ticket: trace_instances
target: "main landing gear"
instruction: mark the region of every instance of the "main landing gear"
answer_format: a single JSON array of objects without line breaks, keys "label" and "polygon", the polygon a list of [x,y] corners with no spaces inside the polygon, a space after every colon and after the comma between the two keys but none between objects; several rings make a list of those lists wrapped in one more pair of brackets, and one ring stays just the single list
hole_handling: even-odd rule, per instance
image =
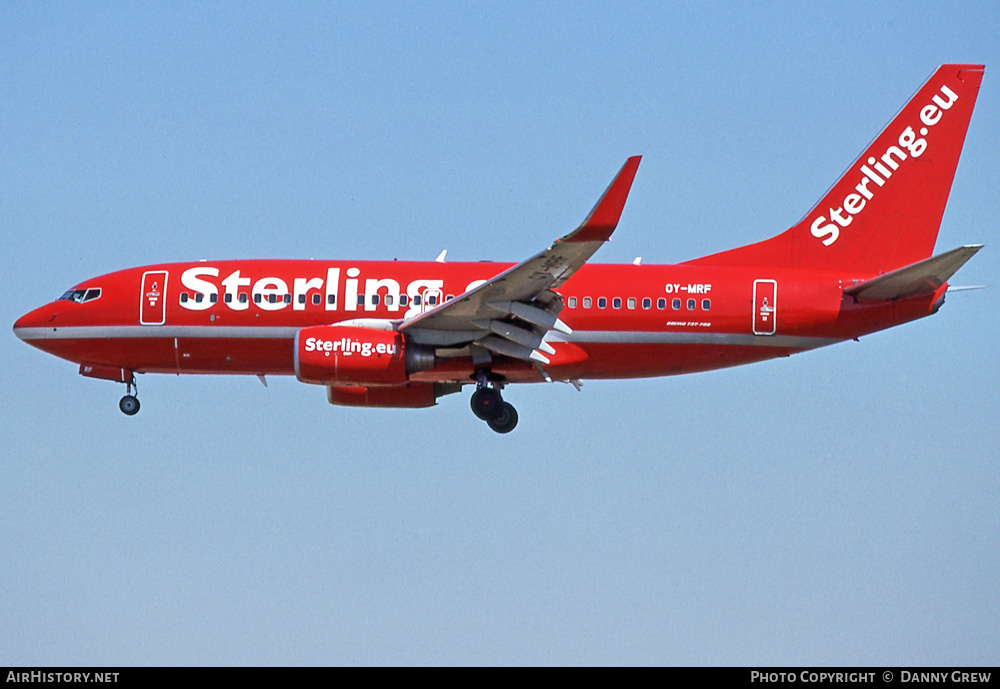
[{"label": "main landing gear", "polygon": [[477,387],[470,400],[470,405],[473,412],[479,419],[484,420],[491,429],[498,433],[508,433],[516,427],[518,420],[518,415],[515,408],[509,402],[504,402],[501,396],[501,385],[497,383],[489,384],[486,371],[479,371],[477,375]]},{"label": "main landing gear", "polygon": [[[130,382],[126,382],[127,388],[127,394],[120,399],[119,406],[121,412],[128,416],[132,416],[139,412],[140,407],[140,403],[137,397],[137,386],[133,377]],[[132,393],[135,389],[135,394]]]}]

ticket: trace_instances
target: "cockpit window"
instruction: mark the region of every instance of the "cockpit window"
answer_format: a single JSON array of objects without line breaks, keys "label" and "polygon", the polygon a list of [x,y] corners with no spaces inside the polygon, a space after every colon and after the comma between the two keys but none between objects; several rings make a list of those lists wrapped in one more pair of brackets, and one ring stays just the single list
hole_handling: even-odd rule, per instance
[{"label": "cockpit window", "polygon": [[63,294],[59,300],[65,300],[80,303],[88,302],[98,299],[101,295],[101,288],[91,288],[89,289],[78,289],[70,290]]}]

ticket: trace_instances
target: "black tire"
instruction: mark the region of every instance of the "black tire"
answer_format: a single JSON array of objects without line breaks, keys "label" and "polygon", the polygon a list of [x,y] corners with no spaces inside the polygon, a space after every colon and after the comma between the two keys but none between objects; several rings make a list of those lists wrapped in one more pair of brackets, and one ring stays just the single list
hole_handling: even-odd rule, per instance
[{"label": "black tire", "polygon": [[140,406],[139,400],[135,396],[127,395],[122,397],[119,403],[119,407],[122,413],[129,416],[132,416],[139,412]]},{"label": "black tire", "polygon": [[487,423],[492,430],[500,434],[508,433],[514,429],[518,422],[518,415],[515,408],[511,404],[506,402],[502,402],[492,417],[487,419]]},{"label": "black tire", "polygon": [[502,399],[497,391],[489,388],[480,388],[475,391],[470,400],[470,406],[474,414],[481,420],[487,420],[493,416],[502,404]]}]

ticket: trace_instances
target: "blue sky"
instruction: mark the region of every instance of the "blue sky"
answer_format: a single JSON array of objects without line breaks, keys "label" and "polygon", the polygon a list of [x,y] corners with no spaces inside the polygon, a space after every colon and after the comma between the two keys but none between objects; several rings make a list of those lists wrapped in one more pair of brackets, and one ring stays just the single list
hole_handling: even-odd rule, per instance
[{"label": "blue sky", "polygon": [[[1000,288],[952,295],[934,318],[790,359],[674,379],[519,387],[507,392],[522,416],[516,432],[498,437],[470,415],[467,395],[446,397],[433,410],[369,411],[330,407],[322,389],[287,379],[145,376],[141,381],[142,413],[127,419],[116,409],[121,387],[79,377],[74,366],[3,336],[0,377],[0,662],[11,665],[488,663],[671,664],[996,664],[1000,571],[1000,381],[994,348],[1000,337]],[[941,62],[980,62],[988,66],[938,241],[939,252],[970,242],[988,245],[956,277],[959,284],[998,284],[997,214],[1000,10],[995,3],[541,3],[149,4],[16,2],[0,5],[0,321],[8,323],[87,277],[134,265],[195,258],[278,257],[431,259],[446,247],[452,260],[523,259],[578,224],[628,155],[645,155],[615,239],[596,256],[605,262],[677,262],[771,236],[797,221]]]}]

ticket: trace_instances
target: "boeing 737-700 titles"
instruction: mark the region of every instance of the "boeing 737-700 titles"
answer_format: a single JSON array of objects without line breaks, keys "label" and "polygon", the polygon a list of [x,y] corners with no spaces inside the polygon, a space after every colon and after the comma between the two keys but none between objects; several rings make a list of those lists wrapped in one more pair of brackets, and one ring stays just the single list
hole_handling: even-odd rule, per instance
[{"label": "boeing 737-700 titles", "polygon": [[510,384],[662,376],[708,370],[771,359],[851,339],[935,313],[943,305],[948,280],[981,247],[970,244],[933,256],[934,246],[984,71],[980,65],[942,65],[801,222],[771,239],[674,265],[614,265],[586,263],[616,229],[640,160],[630,157],[581,226],[521,263],[365,261],[235,260],[161,264],[132,268],[83,281],[56,300],[24,315],[13,327],[17,336],[35,347],[78,364],[82,375],[120,382],[128,386],[119,408],[128,415],[137,413],[136,373],[283,375],[326,388],[329,402],[336,405],[413,408],[433,406],[439,397],[472,386],[471,410],[497,432],[507,433],[517,425],[517,412],[501,395]]}]

